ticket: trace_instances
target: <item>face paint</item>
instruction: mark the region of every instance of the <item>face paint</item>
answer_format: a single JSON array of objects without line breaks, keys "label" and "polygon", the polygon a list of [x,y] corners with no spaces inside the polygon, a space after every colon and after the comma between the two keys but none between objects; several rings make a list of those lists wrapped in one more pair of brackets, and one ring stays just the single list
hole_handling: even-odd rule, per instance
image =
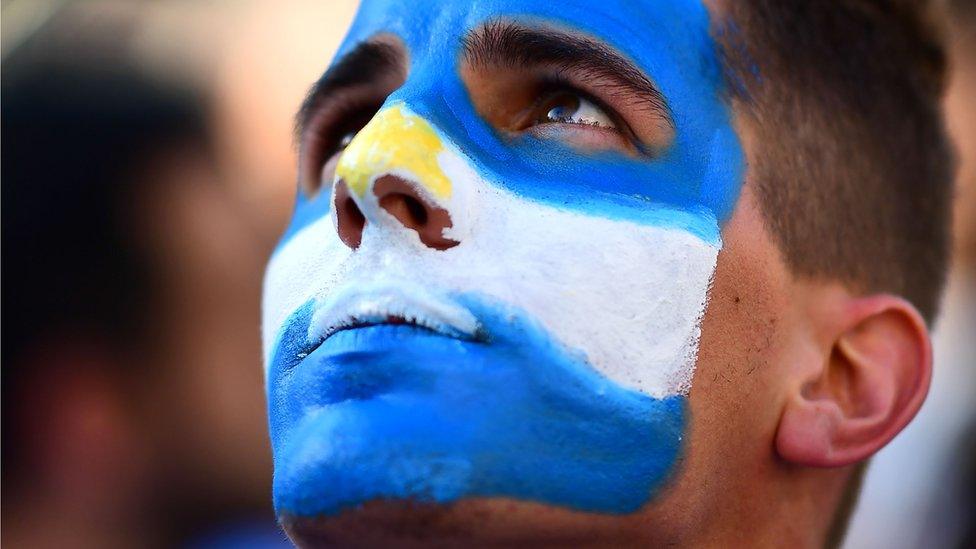
[{"label": "face paint", "polygon": [[[708,14],[697,1],[647,1],[639,8],[624,2],[537,2],[512,0],[476,3],[365,2],[339,55],[381,32],[401,38],[411,60],[407,79],[344,151],[335,174],[367,221],[355,250],[340,240],[329,194],[299,198],[293,223],[273,257],[266,275],[263,318],[272,441],[275,461],[274,498],[279,513],[306,516],[330,515],[371,500],[387,498],[447,502],[462,498],[503,496],[607,513],[631,513],[648,501],[673,469],[684,433],[685,403],[696,358],[700,322],[720,244],[719,225],[732,211],[741,179],[741,151],[720,94],[719,70],[708,33]],[[675,124],[674,143],[657,159],[636,158],[614,153],[584,154],[563,144],[536,138],[504,139],[477,114],[457,70],[463,36],[500,17],[526,25],[556,25],[600,39],[633,60],[658,85],[668,101]],[[450,216],[443,233],[452,246],[437,250],[383,208],[379,187],[386,175],[409,183],[422,201]]]},{"label": "face paint", "polygon": [[347,183],[351,191],[363,198],[367,193],[367,188],[373,181],[373,176],[378,173],[389,174],[405,171],[413,181],[421,182],[436,199],[444,200],[452,195],[452,184],[438,165],[439,156],[443,150],[442,142],[435,130],[421,118],[408,112],[401,104],[383,110],[359,133],[344,152],[336,176]]}]

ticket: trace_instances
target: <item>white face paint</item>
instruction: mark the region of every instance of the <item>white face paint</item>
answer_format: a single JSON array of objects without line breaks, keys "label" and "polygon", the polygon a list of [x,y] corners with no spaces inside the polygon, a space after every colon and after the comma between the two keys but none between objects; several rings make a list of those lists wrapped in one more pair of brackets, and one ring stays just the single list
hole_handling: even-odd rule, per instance
[{"label": "white face paint", "polygon": [[477,320],[450,298],[457,293],[474,293],[518,307],[539,321],[560,344],[583,355],[592,367],[617,383],[657,398],[688,393],[695,363],[701,322],[719,247],[681,229],[587,215],[524,199],[482,178],[452,144],[440,135],[444,147],[437,159],[453,190],[450,198],[437,202],[451,213],[455,225],[444,234],[460,243],[442,252],[423,245],[416,232],[403,227],[393,216],[378,208],[370,186],[359,204],[373,221],[365,226],[360,247],[354,251],[341,242],[330,214],[305,227],[281,247],[270,261],[265,282],[263,324],[266,365],[287,318],[303,304],[315,300],[309,338],[316,341],[352,320],[397,315],[433,329],[456,334],[469,334],[477,330]]}]

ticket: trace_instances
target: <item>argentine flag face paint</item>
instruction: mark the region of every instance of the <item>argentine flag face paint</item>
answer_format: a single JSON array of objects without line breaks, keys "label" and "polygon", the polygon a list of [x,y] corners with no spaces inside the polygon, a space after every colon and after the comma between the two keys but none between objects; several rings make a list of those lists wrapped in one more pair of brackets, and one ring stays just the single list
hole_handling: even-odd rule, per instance
[{"label": "argentine flag face paint", "polygon": [[[408,62],[406,81],[348,145],[335,172],[367,221],[356,249],[340,240],[330,192],[298,197],[294,221],[270,261],[265,282],[263,326],[271,434],[275,464],[274,501],[280,515],[331,516],[374,499],[402,499],[443,502],[472,497],[509,497],[594,512],[629,513],[644,505],[675,470],[686,428],[686,406],[709,285],[721,244],[720,228],[734,207],[741,181],[742,153],[721,94],[720,72],[704,6],[693,0],[602,0],[441,2],[366,0],[338,56],[377,35],[393,35],[402,42]],[[608,152],[586,154],[559,142],[535,138],[503,139],[477,114],[459,73],[463,37],[498,19],[574,32],[599,40],[633,62],[663,92],[675,124],[674,141],[654,159]],[[388,175],[411,182],[426,202],[449,213],[445,249],[433,249],[381,207],[376,191]]]}]

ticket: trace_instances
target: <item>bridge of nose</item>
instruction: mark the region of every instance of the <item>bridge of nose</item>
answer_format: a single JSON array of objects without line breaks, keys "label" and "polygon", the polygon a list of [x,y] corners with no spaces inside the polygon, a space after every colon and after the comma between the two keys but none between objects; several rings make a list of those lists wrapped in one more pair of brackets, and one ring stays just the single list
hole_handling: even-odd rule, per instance
[{"label": "bridge of nose", "polygon": [[453,183],[441,166],[441,156],[450,153],[436,130],[423,118],[412,112],[402,103],[396,103],[381,110],[357,134],[343,152],[336,169],[336,183],[333,197],[336,225],[341,241],[355,250],[361,245],[363,232],[370,223],[404,228],[415,231],[423,244],[431,249],[444,250],[457,246],[460,242],[446,235],[445,231],[455,228],[451,210],[456,201]]},{"label": "bridge of nose", "polygon": [[395,175],[409,181],[423,193],[440,202],[448,201],[453,193],[452,183],[441,169],[438,158],[446,148],[436,130],[423,118],[413,113],[403,104],[394,104],[383,109],[355,136],[341,156],[336,171],[337,179],[343,181],[359,201],[375,201],[376,197],[371,191],[374,181],[385,175]]}]

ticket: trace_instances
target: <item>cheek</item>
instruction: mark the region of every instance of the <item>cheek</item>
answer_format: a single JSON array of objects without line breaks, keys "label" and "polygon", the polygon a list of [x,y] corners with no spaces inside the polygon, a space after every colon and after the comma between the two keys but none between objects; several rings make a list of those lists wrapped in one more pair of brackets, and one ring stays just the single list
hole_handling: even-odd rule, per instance
[{"label": "cheek", "polygon": [[353,253],[340,240],[331,215],[326,214],[293,235],[273,254],[265,273],[262,301],[262,335],[266,373],[269,363],[287,319],[308,301],[318,295],[335,287],[341,278],[341,274]]},{"label": "cheek", "polygon": [[[756,477],[742,474],[743,466],[776,468],[771,446],[782,408],[785,380],[790,379],[785,369],[791,366],[791,334],[795,329],[791,306],[790,276],[764,231],[759,213],[753,209],[750,193],[745,192],[741,203],[725,231],[726,245],[719,257],[706,315],[703,320],[699,359],[689,400],[690,416],[687,469],[693,482],[703,482],[706,474],[717,486],[721,477],[724,493],[739,493],[727,483],[743,482],[742,490],[753,489],[749,484]],[[705,493],[718,508],[729,504],[713,493]]]},{"label": "cheek", "polygon": [[485,262],[502,262],[508,269],[497,287],[484,287],[485,291],[506,293],[500,296],[536,317],[562,344],[584,353],[588,363],[615,382],[657,398],[687,392],[697,350],[700,318],[704,310],[707,289],[715,264],[717,248],[681,230],[649,226],[551,209],[506,196],[498,204],[499,215],[504,212],[504,224],[479,233],[477,240],[485,245]]},{"label": "cheek", "polygon": [[739,434],[756,431],[757,418],[774,418],[775,402],[772,398],[770,381],[779,366],[781,342],[779,333],[783,320],[770,292],[771,286],[764,278],[758,263],[747,265],[734,258],[735,249],[722,254],[719,260],[706,314],[703,320],[699,360],[691,396],[703,429],[707,429],[708,438],[716,438],[726,431]]}]

